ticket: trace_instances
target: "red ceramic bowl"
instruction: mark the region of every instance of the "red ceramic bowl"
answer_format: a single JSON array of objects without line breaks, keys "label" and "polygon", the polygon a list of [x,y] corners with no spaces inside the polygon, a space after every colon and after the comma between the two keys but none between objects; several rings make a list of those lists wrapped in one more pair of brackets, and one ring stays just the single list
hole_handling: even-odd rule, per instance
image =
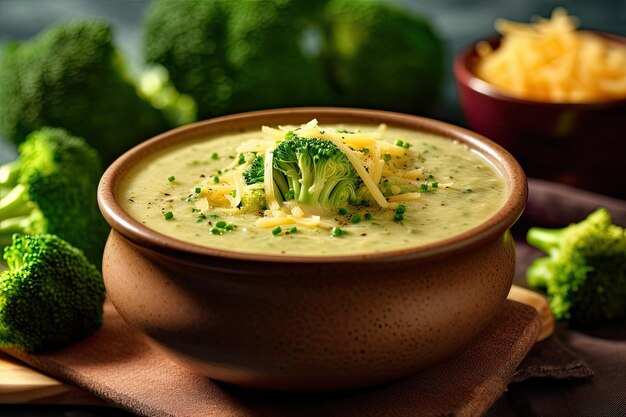
[{"label": "red ceramic bowl", "polygon": [[[626,164],[624,160],[626,116],[626,99],[581,103],[558,103],[527,100],[510,96],[475,75],[474,69],[479,59],[474,44],[456,57],[454,64],[454,72],[460,103],[467,122],[472,129],[496,141],[512,153],[522,165],[528,176],[552,180],[626,199],[626,187],[623,181],[626,176]],[[612,34],[598,33],[603,37],[626,45],[626,38]],[[495,48],[499,45],[499,39],[490,39],[489,43]]]}]

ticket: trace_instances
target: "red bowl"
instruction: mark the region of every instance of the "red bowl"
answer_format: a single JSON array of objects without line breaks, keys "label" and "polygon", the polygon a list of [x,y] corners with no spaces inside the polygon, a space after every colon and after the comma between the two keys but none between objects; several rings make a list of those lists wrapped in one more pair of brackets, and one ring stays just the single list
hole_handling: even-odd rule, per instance
[{"label": "red bowl", "polygon": [[[626,199],[626,186],[624,182],[626,175],[626,99],[579,103],[559,103],[528,100],[510,96],[475,75],[474,69],[479,59],[474,44],[456,57],[453,69],[460,103],[467,122],[471,129],[498,142],[513,154],[522,165],[528,176],[552,180]],[[602,36],[613,41],[626,44],[626,38],[612,34],[597,33]],[[490,39],[489,43],[496,49],[499,44],[499,39]]]}]

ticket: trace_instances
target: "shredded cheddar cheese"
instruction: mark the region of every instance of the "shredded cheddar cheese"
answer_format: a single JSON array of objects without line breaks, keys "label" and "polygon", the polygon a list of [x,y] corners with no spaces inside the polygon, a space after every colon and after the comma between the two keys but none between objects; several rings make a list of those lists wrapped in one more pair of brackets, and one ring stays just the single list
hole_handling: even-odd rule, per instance
[{"label": "shredded cheddar cheese", "polygon": [[537,19],[534,23],[526,24],[516,23],[501,19],[496,21],[495,26],[502,37],[500,46],[494,50],[485,42],[477,44],[476,51],[480,57],[475,73],[481,78],[511,95],[534,100],[556,102],[586,102],[626,98],[626,46],[590,32],[577,31],[578,21],[561,8],[556,8],[549,19]]}]

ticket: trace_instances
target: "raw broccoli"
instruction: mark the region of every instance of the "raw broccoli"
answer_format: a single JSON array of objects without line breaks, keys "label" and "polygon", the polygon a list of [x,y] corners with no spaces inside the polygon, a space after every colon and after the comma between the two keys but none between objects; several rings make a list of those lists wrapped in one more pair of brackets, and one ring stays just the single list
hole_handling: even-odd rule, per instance
[{"label": "raw broccoli", "polygon": [[273,162],[273,173],[274,181],[284,200],[293,199],[301,203],[333,210],[343,207],[356,199],[356,191],[361,181],[356,171],[346,156],[331,141],[312,138],[302,138],[294,135],[290,132],[286,135],[287,139],[281,142],[274,151]]},{"label": "raw broccoli", "polygon": [[200,118],[246,110],[277,107],[336,104],[393,110],[413,113],[428,110],[432,107],[444,74],[442,42],[424,20],[385,1],[367,0],[276,0],[266,1],[156,0],[153,4],[144,23],[144,54],[147,62],[160,64],[167,68],[174,84],[180,91],[192,95],[198,103]]},{"label": "raw broccoli", "polygon": [[328,25],[326,42],[323,55],[333,84],[338,91],[339,102],[343,105],[383,109],[412,113],[429,111],[436,98],[444,73],[442,43],[426,21],[386,2],[378,1],[330,0],[326,6],[324,18]]},{"label": "raw broccoli", "polygon": [[325,78],[321,62],[307,52],[305,35],[315,20],[314,9],[319,9],[319,1],[285,0],[261,1],[158,0],[153,3],[146,17],[144,28],[144,54],[147,62],[161,64],[167,69],[176,88],[183,93],[189,94],[197,101],[199,118],[255,109],[331,103],[330,90]]},{"label": "raw broccoli", "polygon": [[264,180],[264,157],[261,155],[257,155],[250,165],[243,173],[243,177],[246,184],[249,185],[256,183],[262,183]]},{"label": "raw broccoli", "polygon": [[102,322],[102,308],[105,296],[105,288],[100,273],[87,259],[81,251],[54,235],[14,235],[12,245],[5,248],[4,257],[9,269],[0,273],[0,347],[9,347],[31,352],[38,352],[61,348],[90,335],[100,327]]},{"label": "raw broccoli", "polygon": [[1,168],[0,187],[14,187],[0,198],[0,246],[8,244],[13,233],[39,234],[48,233],[55,234],[84,251],[89,260],[99,267],[108,230],[97,206],[96,193],[101,171],[101,164],[96,151],[80,138],[71,135],[64,130],[56,128],[44,128],[30,134],[19,148],[20,154],[17,160]]},{"label": "raw broccoli", "polygon": [[545,289],[550,300],[551,308],[556,318],[569,320],[573,326],[586,327],[626,315],[626,230],[613,224],[611,216],[605,209],[598,209],[580,223],[570,225],[562,229],[530,228],[527,237],[528,243],[540,249],[550,256],[536,259],[527,271],[528,282],[531,287]]},{"label": "raw broccoli", "polygon": [[94,20],[56,25],[32,40],[21,43],[6,43],[0,53],[0,134],[18,143],[22,142],[29,133],[43,126],[52,126],[65,128],[73,134],[85,138],[100,154],[104,162],[108,163],[121,153],[135,144],[169,128],[168,124],[160,113],[139,97],[122,65],[121,56],[112,43],[111,27],[106,23]]}]

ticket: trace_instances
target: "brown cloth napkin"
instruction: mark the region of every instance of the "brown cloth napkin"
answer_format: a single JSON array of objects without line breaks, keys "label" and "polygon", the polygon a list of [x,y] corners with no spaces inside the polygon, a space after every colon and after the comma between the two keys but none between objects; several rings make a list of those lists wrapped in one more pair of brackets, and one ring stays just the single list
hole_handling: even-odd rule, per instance
[{"label": "brown cloth napkin", "polygon": [[[626,318],[592,330],[578,331],[568,329],[564,322],[558,325],[554,336],[536,345],[522,363],[513,378],[517,383],[510,385],[508,391],[486,414],[490,417],[534,416],[557,417],[601,417],[626,416]],[[529,183],[529,199],[526,211],[514,229],[516,239],[518,260],[515,282],[519,285],[525,285],[524,272],[533,259],[543,254],[523,243],[528,226],[561,227],[581,220],[598,207],[605,207],[610,211],[616,224],[626,227],[626,201],[616,199],[549,182],[531,179]]]},{"label": "brown cloth napkin", "polygon": [[92,337],[58,352],[36,355],[8,352],[39,369],[74,383],[119,406],[145,416],[162,417],[276,417],[299,416],[307,417],[390,416],[481,416],[504,391],[513,373],[532,345],[540,330],[540,323],[533,308],[508,300],[498,317],[475,339],[465,348],[450,359],[403,380],[381,386],[355,391],[321,394],[289,394],[242,389],[198,376],[175,364],[154,351],[132,332],[109,304],[105,310],[104,327]]}]

